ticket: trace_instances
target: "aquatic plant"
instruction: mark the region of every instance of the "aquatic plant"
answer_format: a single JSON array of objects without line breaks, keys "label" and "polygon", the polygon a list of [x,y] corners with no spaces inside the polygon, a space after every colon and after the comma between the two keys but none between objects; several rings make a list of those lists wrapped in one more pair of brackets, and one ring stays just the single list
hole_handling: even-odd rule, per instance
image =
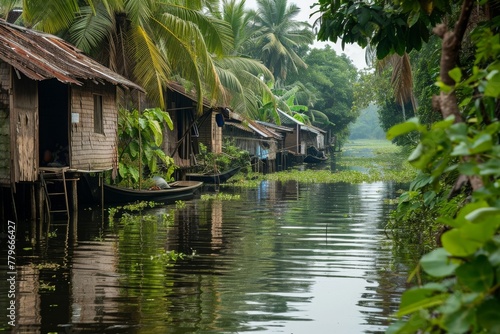
[{"label": "aquatic plant", "polygon": [[202,194],[201,199],[203,201],[216,200],[227,201],[236,200],[240,200],[241,196],[238,194],[231,194],[219,192],[220,193],[210,194]]},{"label": "aquatic plant", "polygon": [[186,202],[181,200],[179,200],[175,202],[175,205],[177,209],[181,209],[186,207]]},{"label": "aquatic plant", "polygon": [[309,169],[305,170],[291,169],[275,173],[263,175],[259,173],[250,173],[246,174],[240,173],[232,177],[227,183],[222,185],[225,187],[237,187],[256,188],[263,180],[280,181],[278,182],[297,181],[303,183],[335,183],[339,182],[355,184],[366,182],[369,183],[383,181],[392,181],[400,183],[410,182],[416,176],[416,169],[409,164],[405,159],[402,153],[402,148],[397,146],[386,140],[357,140],[348,142],[344,147],[344,151],[340,153],[334,158],[336,165],[341,170],[315,170]]},{"label": "aquatic plant", "polygon": [[150,257],[152,261],[158,261],[164,263],[162,264],[170,265],[174,265],[170,262],[176,262],[177,260],[181,260],[185,258],[187,256],[183,253],[174,251],[175,250],[167,251],[164,249],[159,249],[157,254],[153,256],[153,255]]}]

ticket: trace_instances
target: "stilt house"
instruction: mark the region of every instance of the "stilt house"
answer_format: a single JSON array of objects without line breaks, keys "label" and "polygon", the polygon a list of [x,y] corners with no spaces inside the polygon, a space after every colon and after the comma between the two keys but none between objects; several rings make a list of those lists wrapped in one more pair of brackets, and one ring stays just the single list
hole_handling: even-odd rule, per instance
[{"label": "stilt house", "polygon": [[206,145],[211,152],[218,153],[222,152],[222,129],[215,123],[219,108],[213,108],[208,101],[204,101],[202,114],[198,113],[197,103],[195,94],[189,91],[180,84],[175,82],[170,82],[165,95],[167,110],[171,118],[174,125],[173,131],[166,131],[164,137],[164,151],[173,158],[176,165],[180,167],[180,172],[177,178],[182,178],[183,173],[196,165],[196,160],[195,156],[199,153],[199,143],[201,142]]},{"label": "stilt house", "polygon": [[[14,215],[16,210],[14,193],[19,184],[30,188],[31,196],[28,203],[24,197],[18,198],[23,210],[31,203],[31,218],[42,217],[45,202],[49,213],[62,212],[69,217],[68,194],[65,175],[69,170],[74,176],[81,172],[100,172],[117,167],[117,89],[144,91],[141,87],[88,57],[75,47],[55,36],[8,23],[0,18],[0,197],[5,205],[4,187],[10,188]],[[62,183],[65,205],[63,209],[53,209],[48,198],[53,195],[60,195],[59,191],[47,190],[41,177],[41,171],[52,174]],[[77,212],[76,176],[71,179],[73,212]],[[35,184],[38,189],[39,196],[35,196]]]},{"label": "stilt house", "polygon": [[285,146],[288,151],[296,155],[305,155],[308,148],[312,146],[321,151],[325,149],[325,131],[311,125],[307,125],[303,123],[282,111],[278,110],[282,124],[295,130],[291,133],[287,134],[285,140]]},{"label": "stilt house", "polygon": [[87,171],[100,171],[113,168],[117,162],[116,150],[117,138],[117,87],[141,90],[142,88],[88,57],[73,46],[58,37],[11,24],[0,19],[0,184],[11,185],[20,182],[37,182],[45,150],[59,153],[57,165],[66,166],[71,169]]}]

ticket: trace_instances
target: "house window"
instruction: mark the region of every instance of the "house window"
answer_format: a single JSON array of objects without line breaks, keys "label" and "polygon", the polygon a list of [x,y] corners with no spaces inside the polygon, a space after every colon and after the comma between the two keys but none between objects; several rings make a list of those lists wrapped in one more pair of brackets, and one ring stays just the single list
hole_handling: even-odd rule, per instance
[{"label": "house window", "polygon": [[103,99],[102,95],[94,95],[94,132],[97,133],[104,134],[103,117]]}]

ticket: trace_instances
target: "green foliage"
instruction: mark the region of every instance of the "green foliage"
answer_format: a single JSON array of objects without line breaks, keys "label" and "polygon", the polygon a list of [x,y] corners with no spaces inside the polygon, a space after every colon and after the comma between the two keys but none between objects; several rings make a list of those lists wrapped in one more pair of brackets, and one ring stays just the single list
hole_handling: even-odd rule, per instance
[{"label": "green foliage", "polygon": [[[161,171],[167,181],[170,180],[175,168],[173,159],[165,154],[161,147],[163,140],[163,131],[167,126],[173,130],[173,124],[168,113],[158,108],[154,109],[147,109],[140,113],[137,110],[129,111],[122,108],[119,113],[118,124],[119,148],[118,146],[119,164],[119,175],[121,179],[134,184],[138,182],[141,171],[139,169],[139,160],[143,166],[147,166],[151,175]],[[159,161],[161,166],[157,165]]]},{"label": "green foliage", "polygon": [[[500,100],[499,71],[500,38],[498,32],[498,19],[476,27],[471,37],[476,46],[475,60],[468,71],[457,67],[449,73],[456,83],[453,87],[438,83],[443,92],[455,91],[460,98],[461,115],[466,121],[456,123],[453,117],[435,123],[427,127],[414,120],[394,127],[391,133],[396,136],[410,131],[418,131],[421,141],[409,158],[410,163],[422,172],[413,182],[409,192],[403,194],[400,205],[410,206],[415,213],[417,205],[424,206],[430,210],[448,208],[448,213],[434,216],[443,227],[440,239],[441,247],[423,256],[420,262],[420,268],[415,274],[419,276],[421,271],[434,282],[412,288],[403,294],[398,317],[409,316],[407,320],[400,320],[389,328],[388,333],[428,332],[473,333],[494,333],[500,331],[500,320],[498,313],[500,302],[500,235],[500,149],[499,134],[500,126],[498,104]],[[467,181],[471,183],[471,187],[461,186]]]},{"label": "green foliage", "polygon": [[291,72],[297,72],[298,68],[306,68],[307,66],[297,53],[300,46],[313,43],[314,36],[307,22],[300,22],[295,19],[301,9],[298,6],[285,0],[259,0],[257,3],[258,7],[256,15],[253,18],[253,24],[255,31],[253,35],[254,47],[249,50],[254,57],[260,59],[273,74],[279,87],[284,86],[287,76]]},{"label": "green foliage", "polygon": [[186,202],[181,200],[177,200],[175,203],[176,209],[182,209],[186,207]]},{"label": "green foliage", "polygon": [[349,139],[353,140],[356,139],[384,139],[385,135],[384,131],[381,127],[379,121],[377,109],[379,109],[374,104],[370,104],[367,108],[360,111],[360,115],[354,123],[350,125],[350,135]]},{"label": "green foliage", "polygon": [[219,192],[218,192],[214,194],[202,194],[201,196],[201,200],[204,201],[217,200],[221,201],[225,201],[240,200],[241,198],[239,194],[230,194]]},{"label": "green foliage", "polygon": [[329,40],[335,42],[340,39],[343,47],[348,43],[358,43],[362,48],[370,44],[375,50],[379,60],[390,54],[396,53],[402,55],[421,48],[423,43],[427,42],[431,34],[431,28],[442,19],[443,14],[450,11],[449,3],[445,1],[422,1],[406,0],[397,2],[384,0],[378,0],[369,2],[346,0],[319,0],[317,4],[321,13],[321,21],[318,36],[318,40]]},{"label": "green foliage", "polygon": [[268,180],[284,182],[291,181],[297,181],[303,183],[333,183],[342,182],[355,184],[366,182],[388,181],[401,182],[409,182],[415,175],[415,171],[402,157],[401,152],[401,148],[396,146],[385,140],[359,140],[347,143],[344,151],[335,158],[337,167],[343,168],[340,170],[299,170],[295,169],[264,175],[256,174],[251,174],[244,176],[240,174],[232,177],[224,186],[247,187],[256,187],[264,180]]},{"label": "green foliage", "polygon": [[216,173],[226,171],[240,166],[245,172],[250,166],[250,157],[248,152],[239,148],[228,138],[224,138],[224,141],[222,149],[222,153],[219,154],[211,152],[203,143],[200,143],[200,152],[197,158],[200,168],[199,173]]},{"label": "green foliage", "polygon": [[356,68],[348,58],[344,55],[338,55],[329,45],[322,49],[313,49],[303,58],[307,65],[307,69],[300,70],[298,74],[294,76],[290,76],[290,80],[300,81],[306,89],[312,93],[308,95],[302,95],[297,92],[297,104],[308,106],[308,110],[304,112],[309,118],[314,125],[324,129],[331,129],[339,141],[346,139],[349,133],[349,125],[356,120],[359,114],[359,109],[351,109],[353,103],[358,77],[358,72]]}]

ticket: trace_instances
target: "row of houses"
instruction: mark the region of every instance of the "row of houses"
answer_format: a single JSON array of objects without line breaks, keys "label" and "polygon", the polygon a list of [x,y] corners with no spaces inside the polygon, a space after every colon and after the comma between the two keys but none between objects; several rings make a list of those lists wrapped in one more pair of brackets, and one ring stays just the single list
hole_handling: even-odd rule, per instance
[{"label": "row of houses", "polygon": [[[33,214],[41,204],[37,191],[41,173],[48,168],[44,164],[46,152],[58,152],[60,165],[75,173],[101,172],[117,168],[117,127],[118,107],[121,97],[144,94],[143,88],[98,63],[67,42],[55,36],[38,32],[0,20],[0,196],[4,204],[6,196],[14,199],[18,185],[29,185]],[[166,93],[166,107],[174,123],[174,130],[165,133],[163,150],[172,157],[179,168],[178,178],[196,166],[196,155],[199,143],[204,143],[213,153],[221,153],[223,137],[231,137],[236,145],[248,151],[253,158],[261,162],[262,171],[271,172],[282,169],[294,161],[304,156],[309,145],[322,150],[329,139],[323,130],[302,123],[280,111],[282,124],[278,125],[250,120],[224,106],[214,106],[204,103],[202,115],[197,113],[198,108],[193,94],[177,83],[170,83]]]}]

